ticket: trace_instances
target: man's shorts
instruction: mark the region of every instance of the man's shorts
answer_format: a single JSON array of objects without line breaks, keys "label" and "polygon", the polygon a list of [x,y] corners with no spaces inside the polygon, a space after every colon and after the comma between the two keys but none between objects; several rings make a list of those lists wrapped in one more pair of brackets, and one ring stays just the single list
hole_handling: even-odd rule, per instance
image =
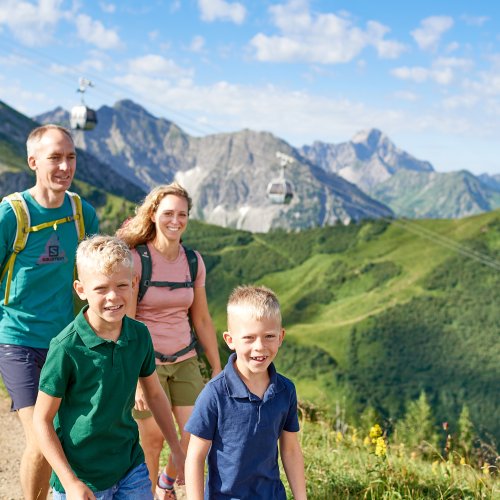
[{"label": "man's shorts", "polygon": [[[204,384],[197,358],[198,357],[194,356],[183,361],[177,363],[162,365],[157,365],[156,368],[161,384],[172,406],[193,406],[197,397],[203,388]],[[149,410],[141,411],[134,410],[133,415],[135,419],[144,419],[153,415]]]},{"label": "man's shorts", "polygon": [[0,370],[4,383],[12,401],[11,410],[13,411],[32,406],[35,404],[38,392],[40,373],[47,356],[48,349],[34,348],[24,346],[8,344],[0,344]]}]

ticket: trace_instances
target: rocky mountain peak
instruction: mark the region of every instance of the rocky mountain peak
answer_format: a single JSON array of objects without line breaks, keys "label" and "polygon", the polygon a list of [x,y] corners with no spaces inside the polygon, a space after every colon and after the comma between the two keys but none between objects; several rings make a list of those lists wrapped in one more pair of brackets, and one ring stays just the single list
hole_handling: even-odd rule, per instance
[{"label": "rocky mountain peak", "polygon": [[373,129],[368,129],[357,132],[351,139],[351,143],[356,144],[365,144],[373,149],[380,143],[382,139],[386,139],[386,136],[379,130],[375,128],[371,128]]},{"label": "rocky mountain peak", "polygon": [[148,117],[149,118],[155,118],[147,110],[138,104],[133,101],[129,99],[118,100],[114,105],[113,108],[116,112],[122,113],[125,112],[137,113]]}]

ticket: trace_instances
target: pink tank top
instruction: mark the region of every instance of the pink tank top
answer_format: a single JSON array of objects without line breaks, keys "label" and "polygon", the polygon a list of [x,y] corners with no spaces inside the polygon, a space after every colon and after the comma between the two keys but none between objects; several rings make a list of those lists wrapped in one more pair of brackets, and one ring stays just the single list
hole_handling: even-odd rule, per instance
[{"label": "pink tank top", "polygon": [[[194,296],[194,288],[182,288],[171,290],[167,287],[149,287],[142,300],[137,304],[136,319],[146,324],[150,332],[155,350],[167,355],[173,354],[189,345],[191,341],[190,327],[188,317],[188,311],[192,304]],[[168,261],[149,243],[148,246],[152,261],[152,281],[160,281],[183,282],[191,280],[187,258],[183,247],[181,246],[178,258],[174,261]],[[194,287],[205,287],[206,269],[200,254],[196,252],[198,259],[198,271]],[[140,257],[137,251],[133,248],[134,268],[135,275],[140,278],[142,269]],[[179,357],[176,362],[182,361],[196,355],[195,349]],[[163,364],[157,359],[156,364]]]}]

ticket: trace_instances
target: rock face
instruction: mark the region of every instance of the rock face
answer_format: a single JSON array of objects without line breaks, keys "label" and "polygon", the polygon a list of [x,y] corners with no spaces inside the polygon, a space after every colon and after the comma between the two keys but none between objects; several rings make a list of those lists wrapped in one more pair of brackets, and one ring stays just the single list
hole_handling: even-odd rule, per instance
[{"label": "rock face", "polygon": [[[105,106],[97,110],[98,124],[94,130],[81,135],[79,145],[84,149],[138,186],[146,190],[156,185],[177,180],[189,190],[194,202],[192,216],[211,223],[258,232],[265,232],[272,228],[299,229],[314,226],[348,222],[365,218],[389,217],[393,215],[391,210],[368,196],[357,187],[332,172],[328,172],[318,167],[285,142],[269,133],[246,130],[234,133],[209,135],[201,138],[188,135],[173,123],[153,116],[140,106],[129,100],[117,102],[112,108]],[[287,170],[286,176],[294,185],[294,196],[290,205],[276,205],[269,201],[266,193],[267,183],[280,176],[280,165],[275,155],[278,150],[296,159]],[[55,117],[47,113],[38,119],[51,122]]]},{"label": "rock face", "polygon": [[357,133],[350,141],[336,145],[316,141],[312,146],[302,146],[301,153],[310,160],[328,171],[334,172],[353,183],[368,193],[377,185],[387,180],[398,171],[403,170],[422,172],[430,172],[435,171],[429,162],[418,160],[409,154],[398,148],[391,142],[387,136],[377,129],[373,129]]},{"label": "rock face", "polygon": [[301,153],[327,171],[334,172],[358,186],[367,194],[390,207],[397,216],[417,218],[458,218],[475,214],[500,207],[500,176],[489,176],[485,174],[477,177],[466,171],[438,173],[429,162],[419,160],[398,148],[380,130],[373,129],[357,133],[348,143],[332,144],[316,142],[311,146],[302,146]]}]

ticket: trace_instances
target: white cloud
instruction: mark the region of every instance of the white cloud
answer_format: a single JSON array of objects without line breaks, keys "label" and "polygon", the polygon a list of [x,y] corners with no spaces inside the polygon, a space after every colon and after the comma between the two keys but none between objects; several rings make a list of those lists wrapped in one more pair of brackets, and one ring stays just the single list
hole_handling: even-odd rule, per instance
[{"label": "white cloud", "polygon": [[34,46],[50,42],[59,20],[65,15],[61,9],[62,0],[39,0],[38,4],[34,4],[25,1],[7,0],[1,1],[0,16],[0,26],[4,25],[8,26],[14,37],[26,45],[30,46]]},{"label": "white cloud", "polygon": [[148,36],[149,40],[154,42],[155,41],[159,39],[160,35],[160,31],[158,30],[154,30],[150,32],[149,31]]},{"label": "white cloud", "polygon": [[116,5],[111,3],[101,2],[100,1],[99,5],[102,11],[106,13],[111,14],[115,12],[116,10]]},{"label": "white cloud", "polygon": [[413,102],[418,100],[418,96],[416,93],[409,91],[398,91],[394,93],[394,97],[397,99],[405,101]]},{"label": "white cloud", "polygon": [[276,27],[281,31],[280,35],[269,36],[262,33],[255,35],[249,44],[254,48],[256,58],[261,61],[290,62],[305,62],[325,64],[347,63],[360,54],[362,50],[369,46],[373,46],[381,58],[394,58],[399,56],[405,49],[404,45],[394,40],[385,39],[386,34],[391,30],[377,21],[369,21],[364,30],[354,25],[348,17],[330,13],[324,14],[311,14],[307,1],[293,0],[287,4],[274,6],[269,9]]},{"label": "white cloud", "polygon": [[421,83],[427,81],[430,75],[430,71],[426,68],[420,67],[414,67],[402,66],[404,67],[399,67],[392,70],[391,74],[397,78],[404,80],[411,80],[417,83]]},{"label": "white cloud", "polygon": [[116,31],[110,29],[106,29],[100,21],[94,20],[86,14],[79,14],[76,18],[76,23],[78,35],[81,39],[102,49],[113,49],[118,48],[122,45],[120,39]]},{"label": "white cloud", "polygon": [[462,15],[461,18],[466,24],[479,27],[483,26],[486,22],[490,20],[491,19],[487,16],[478,16]]},{"label": "white cloud", "polygon": [[198,5],[201,12],[201,20],[208,22],[212,22],[218,20],[229,21],[238,24],[242,24],[246,16],[246,9],[242,3],[236,2],[231,3],[224,0],[198,0]]},{"label": "white cloud", "polygon": [[181,0],[175,0],[171,2],[170,7],[170,12],[172,12],[173,13],[178,11],[181,7]]},{"label": "white cloud", "polygon": [[460,44],[459,43],[455,41],[448,44],[445,48],[445,52],[448,53],[454,52],[460,48]]},{"label": "white cloud", "polygon": [[462,109],[466,108],[471,109],[478,104],[479,98],[477,95],[467,94],[462,95],[457,95],[445,98],[442,103],[444,108],[448,110]]},{"label": "white cloud", "polygon": [[452,18],[448,16],[431,16],[421,21],[421,27],[418,28],[412,31],[411,34],[420,48],[423,50],[434,50],[437,46],[440,40],[441,36],[453,26],[454,22]]},{"label": "white cloud", "polygon": [[393,69],[390,73],[397,78],[404,80],[410,80],[418,83],[422,83],[428,81],[433,81],[441,85],[448,85],[454,82],[456,75],[456,71],[469,71],[473,66],[473,61],[462,58],[438,58],[433,63],[431,68],[417,67],[411,67],[405,66]]},{"label": "white cloud", "polygon": [[194,37],[193,36],[189,49],[193,52],[201,52],[203,49],[205,45],[205,40],[203,36],[198,35]]},{"label": "white cloud", "polygon": [[149,54],[129,61],[128,65],[130,73],[137,75],[142,75],[159,76],[170,79],[191,78],[194,73],[192,69],[184,69],[177,65],[173,60],[164,58],[163,56],[153,54]]}]

